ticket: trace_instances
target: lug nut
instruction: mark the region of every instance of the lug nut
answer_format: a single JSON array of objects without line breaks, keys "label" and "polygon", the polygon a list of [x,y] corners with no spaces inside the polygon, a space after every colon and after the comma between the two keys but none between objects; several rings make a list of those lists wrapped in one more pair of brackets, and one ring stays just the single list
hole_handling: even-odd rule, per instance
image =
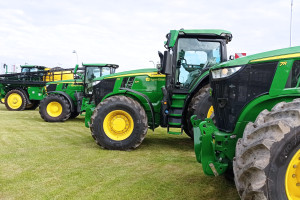
[{"label": "lug nut", "polygon": [[296,174],[293,174],[292,177],[295,178],[296,176]]}]

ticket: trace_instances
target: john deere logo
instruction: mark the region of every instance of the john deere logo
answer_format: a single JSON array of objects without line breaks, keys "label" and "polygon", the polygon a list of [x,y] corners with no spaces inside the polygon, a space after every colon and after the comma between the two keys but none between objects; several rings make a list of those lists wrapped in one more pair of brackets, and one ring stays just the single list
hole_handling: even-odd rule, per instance
[{"label": "john deere logo", "polygon": [[150,81],[150,78],[146,78],[146,81]]}]

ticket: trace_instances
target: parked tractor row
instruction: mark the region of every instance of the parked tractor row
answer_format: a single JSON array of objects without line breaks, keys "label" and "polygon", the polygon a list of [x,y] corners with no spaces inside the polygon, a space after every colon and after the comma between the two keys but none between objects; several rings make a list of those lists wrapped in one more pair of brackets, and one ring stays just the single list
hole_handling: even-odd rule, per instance
[{"label": "parked tractor row", "polygon": [[51,70],[44,73],[38,71],[26,77],[23,73],[12,76],[4,75],[0,77],[0,93],[8,109],[13,105],[17,108],[9,110],[23,110],[35,101],[40,101],[39,113],[46,122],[61,122],[75,117],[81,113],[85,115],[85,126],[89,128],[97,144],[106,149],[115,150],[129,150],[137,148],[145,138],[148,128],[153,130],[159,126],[167,128],[169,134],[180,134],[184,132],[194,140],[197,161],[201,163],[205,174],[217,176],[224,174],[234,177],[237,189],[242,199],[286,199],[293,200],[300,199],[300,95],[299,91],[300,77],[300,47],[295,47],[267,52],[244,57],[234,60],[227,61],[227,45],[232,39],[232,33],[224,30],[172,30],[167,34],[164,53],[159,53],[161,63],[159,69],[145,69],[114,73],[118,65],[110,64],[83,64],[83,68],[78,73],[78,66],[71,70],[72,78],[56,80],[46,79]]}]

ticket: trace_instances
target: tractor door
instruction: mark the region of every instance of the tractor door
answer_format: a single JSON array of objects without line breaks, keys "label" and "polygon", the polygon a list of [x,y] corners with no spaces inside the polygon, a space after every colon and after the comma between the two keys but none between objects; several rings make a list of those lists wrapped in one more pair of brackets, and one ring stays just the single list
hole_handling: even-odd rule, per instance
[{"label": "tractor door", "polygon": [[[172,81],[166,81],[167,94],[168,100],[168,109],[167,122],[168,132],[172,134],[181,134],[183,126],[182,120],[183,112],[185,106],[185,102],[193,87],[196,84],[199,77],[212,66],[216,64],[221,62],[222,58],[222,42],[214,39],[184,38],[179,38],[173,49],[172,64],[172,73],[170,73],[169,78]],[[181,132],[176,132],[169,131],[169,127],[181,128]]]},{"label": "tractor door", "polygon": [[115,71],[117,67],[116,65],[109,65],[105,66],[87,66],[85,67],[84,86],[84,95],[90,98],[93,92],[93,86],[97,84],[98,84],[99,81],[95,80],[97,81],[93,80],[99,77],[115,73]]}]

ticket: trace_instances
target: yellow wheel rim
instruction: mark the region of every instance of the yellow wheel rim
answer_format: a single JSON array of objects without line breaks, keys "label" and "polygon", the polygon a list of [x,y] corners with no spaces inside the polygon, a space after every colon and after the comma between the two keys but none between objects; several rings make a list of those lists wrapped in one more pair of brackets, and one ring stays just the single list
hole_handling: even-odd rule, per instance
[{"label": "yellow wheel rim", "polygon": [[19,94],[15,93],[11,93],[8,97],[7,99],[7,103],[9,107],[13,109],[17,109],[21,107],[23,102],[23,100],[21,96]]},{"label": "yellow wheel rim", "polygon": [[207,117],[205,118],[211,118],[211,117],[214,112],[213,106],[212,105],[209,109],[208,114],[207,112]]},{"label": "yellow wheel rim", "polygon": [[1,101],[3,103],[5,103],[5,98],[2,98]]},{"label": "yellow wheel rim", "polygon": [[47,106],[47,112],[49,115],[49,116],[53,117],[57,117],[61,115],[62,113],[62,106],[59,102],[53,101],[55,102],[50,102]]},{"label": "yellow wheel rim", "polygon": [[298,150],[296,154],[293,157],[289,164],[286,172],[285,181],[285,187],[287,196],[289,200],[293,200],[300,199],[300,150]]},{"label": "yellow wheel rim", "polygon": [[116,141],[120,141],[125,139],[129,137],[133,131],[134,125],[133,119],[132,118],[130,114],[125,111],[121,110],[117,110],[110,112],[105,118],[103,124],[103,128],[106,135],[111,139]]}]

